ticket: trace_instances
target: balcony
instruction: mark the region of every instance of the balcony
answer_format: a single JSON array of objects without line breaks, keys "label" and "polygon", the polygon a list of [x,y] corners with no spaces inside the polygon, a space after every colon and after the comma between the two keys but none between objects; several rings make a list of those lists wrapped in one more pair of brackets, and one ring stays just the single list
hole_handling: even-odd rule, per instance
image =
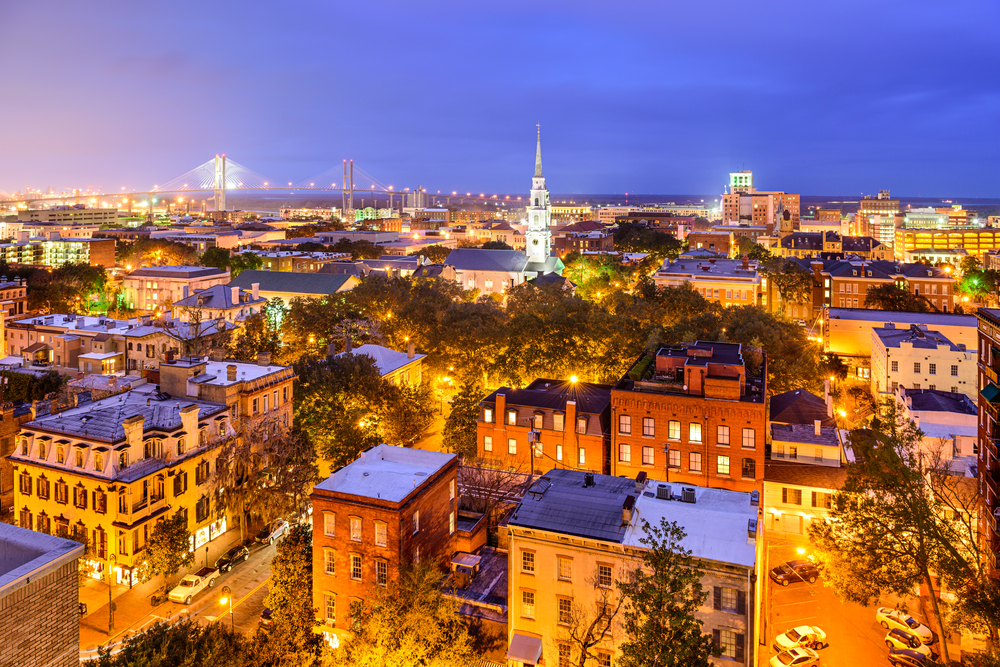
[{"label": "balcony", "polygon": [[145,499],[133,504],[131,508],[127,507],[123,510],[120,506],[117,515],[117,519],[116,523],[121,523],[130,525],[149,517],[154,516],[166,510],[169,506],[164,495],[163,497]]}]

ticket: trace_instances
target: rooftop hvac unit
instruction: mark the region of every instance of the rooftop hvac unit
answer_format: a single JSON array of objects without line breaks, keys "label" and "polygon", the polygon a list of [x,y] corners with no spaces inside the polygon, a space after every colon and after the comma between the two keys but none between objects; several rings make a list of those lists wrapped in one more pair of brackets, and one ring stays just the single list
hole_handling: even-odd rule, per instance
[{"label": "rooftop hvac unit", "polygon": [[461,565],[456,567],[453,573],[453,584],[454,588],[465,589],[468,585],[471,579],[471,568]]},{"label": "rooftop hvac unit", "polygon": [[752,507],[756,507],[759,506],[759,491],[755,490],[751,492],[750,502]]},{"label": "rooftop hvac unit", "polygon": [[757,528],[758,520],[755,518],[750,518],[748,521],[748,539],[756,539],[757,532]]},{"label": "rooftop hvac unit", "polygon": [[682,492],[682,502],[695,503],[696,501],[695,489],[692,487],[683,487]]},{"label": "rooftop hvac unit", "polygon": [[670,485],[666,484],[658,484],[656,491],[656,497],[659,499],[668,500],[672,499],[672,490]]}]

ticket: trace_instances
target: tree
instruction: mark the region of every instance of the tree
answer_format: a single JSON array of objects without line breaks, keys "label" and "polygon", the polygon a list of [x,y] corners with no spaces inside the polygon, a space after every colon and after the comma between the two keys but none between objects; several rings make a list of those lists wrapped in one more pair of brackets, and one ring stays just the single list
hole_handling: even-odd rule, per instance
[{"label": "tree", "polygon": [[459,476],[463,500],[471,511],[484,514],[487,521],[487,534],[491,537],[495,535],[497,526],[502,515],[508,508],[516,505],[522,497],[531,479],[530,475],[518,470],[516,460],[506,453],[495,452],[499,457],[494,459],[468,458],[463,461]]},{"label": "tree", "polygon": [[229,267],[230,261],[230,252],[228,249],[216,246],[207,249],[201,256],[201,262],[202,266],[218,268],[221,271],[225,271]]},{"label": "tree", "polygon": [[[834,493],[828,519],[810,524],[810,537],[818,549],[819,565],[828,581],[843,598],[868,605],[887,592],[908,598],[918,586],[927,591],[942,639],[947,635],[945,620],[946,607],[938,596],[937,577],[958,594],[959,603],[951,609],[953,624],[990,631],[995,641],[999,612],[997,586],[987,575],[976,526],[978,511],[978,489],[951,475],[940,452],[921,447],[922,435],[912,421],[905,420],[895,401],[886,401],[870,430],[852,430],[850,439],[856,460],[848,464],[844,486]],[[947,643],[943,641],[944,662],[948,662]]]},{"label": "tree", "polygon": [[180,568],[192,565],[194,561],[194,554],[190,547],[191,535],[187,528],[187,515],[182,512],[177,512],[173,516],[160,519],[155,525],[149,535],[144,554],[145,558],[138,569],[139,581],[146,581],[153,577],[161,574],[168,577],[176,573]]},{"label": "tree", "polygon": [[430,261],[435,264],[444,262],[447,258],[451,251],[451,248],[438,244],[430,245],[417,252],[410,254],[413,255],[423,255]]},{"label": "tree", "polygon": [[811,301],[814,284],[813,275],[792,259],[779,257],[773,257],[760,264],[759,268],[769,279],[778,291],[779,296],[783,302],[799,304]]},{"label": "tree", "polygon": [[333,252],[347,253],[351,253],[353,259],[378,259],[384,252],[384,248],[373,243],[367,240],[352,241],[346,237],[338,240],[332,247]]},{"label": "tree", "polygon": [[[593,588],[595,594],[593,604],[589,606],[571,601],[571,611],[566,623],[560,631],[571,648],[571,654],[576,653],[578,667],[586,667],[597,658],[596,648],[609,640],[616,645],[622,638],[622,611],[627,598],[613,588],[612,581],[602,582],[600,573],[596,570],[583,580],[586,585]],[[618,577],[621,580],[631,577],[631,573]]]},{"label": "tree", "polygon": [[513,247],[502,241],[496,240],[491,240],[493,241],[488,241],[482,244],[481,248],[489,250],[513,250]]},{"label": "tree", "polygon": [[869,307],[883,310],[913,312],[929,312],[928,303],[912,294],[904,284],[889,283],[868,287],[864,303]]},{"label": "tree", "polygon": [[192,247],[185,244],[159,239],[147,239],[139,239],[132,243],[118,243],[116,247],[117,262],[119,266],[124,265],[129,270],[145,266],[168,265],[198,265],[200,256]]},{"label": "tree", "polygon": [[764,246],[745,236],[740,236],[736,238],[737,246],[737,250],[740,256],[746,254],[751,261],[766,262],[772,258],[771,252]]},{"label": "tree", "polygon": [[279,543],[277,554],[271,563],[271,578],[264,604],[272,610],[275,640],[298,652],[318,652],[320,637],[311,631],[316,622],[317,610],[313,607],[312,532],[310,525],[300,523],[292,526],[283,540]]},{"label": "tree", "polygon": [[253,658],[255,652],[251,650],[252,643],[239,633],[232,632],[228,624],[220,623],[200,624],[197,620],[188,618],[173,624],[159,622],[124,640],[118,648],[113,643],[100,648],[96,667],[185,667],[189,665],[212,665],[216,667],[242,667],[266,664]]},{"label": "tree", "polygon": [[642,253],[649,253],[655,263],[660,264],[666,259],[674,259],[678,257],[683,248],[682,244],[674,235],[661,230],[651,229],[636,223],[624,222],[619,224],[614,236],[614,246],[619,252]]},{"label": "tree", "polygon": [[849,370],[848,366],[839,355],[833,353],[824,355],[823,363],[825,372],[827,377],[833,377],[842,381],[847,379]]},{"label": "tree", "polygon": [[473,460],[477,454],[477,424],[483,392],[478,382],[474,379],[467,379],[462,381],[458,391],[452,400],[449,414],[445,421],[442,440],[445,450],[459,455],[461,460]]},{"label": "tree", "polygon": [[281,327],[288,311],[282,299],[274,297],[263,306],[260,311],[249,316],[231,339],[228,349],[228,358],[240,361],[254,361],[261,352],[270,353],[273,360],[278,357],[281,347]]},{"label": "tree", "polygon": [[[627,640],[620,645],[622,656],[618,663],[623,667],[675,666],[680,667],[711,667],[710,657],[720,655],[720,651],[709,636],[702,633],[702,622],[694,616],[709,595],[702,589],[700,565],[681,545],[687,533],[677,524],[662,518],[658,527],[642,521],[645,536],[639,540],[647,548],[642,555],[642,566],[635,569],[630,580],[618,582],[619,589],[627,599],[624,624]],[[738,651],[735,659],[740,663],[743,658]]]},{"label": "tree", "polygon": [[398,575],[390,580],[387,586],[374,586],[367,598],[351,605],[351,634],[334,653],[331,660],[332,664],[355,667],[381,667],[388,664],[397,667],[460,667],[472,665],[477,659],[465,624],[457,612],[455,603],[441,595],[440,588],[443,574],[427,560],[414,567],[402,566]]},{"label": "tree", "polygon": [[384,435],[384,441],[388,444],[400,446],[411,446],[417,441],[433,420],[433,411],[430,391],[427,385],[416,385],[406,382],[396,385],[392,385],[387,388],[387,401],[382,422],[382,431]]},{"label": "tree", "polygon": [[259,270],[263,265],[263,259],[257,254],[249,252],[244,252],[240,254],[232,256],[230,260],[231,272],[233,279],[245,270]]}]

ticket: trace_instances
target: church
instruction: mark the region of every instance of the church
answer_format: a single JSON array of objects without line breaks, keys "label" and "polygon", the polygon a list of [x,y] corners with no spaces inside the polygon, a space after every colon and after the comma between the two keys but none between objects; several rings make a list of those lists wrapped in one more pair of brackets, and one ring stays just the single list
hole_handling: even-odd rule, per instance
[{"label": "church", "polygon": [[528,280],[561,275],[564,265],[560,259],[552,256],[551,205],[542,168],[540,134],[539,128],[536,146],[535,166],[527,209],[526,253],[516,250],[492,250],[473,248],[459,248],[452,250],[444,263],[454,268],[456,280],[466,289],[479,289],[481,294],[503,293],[508,289]]}]

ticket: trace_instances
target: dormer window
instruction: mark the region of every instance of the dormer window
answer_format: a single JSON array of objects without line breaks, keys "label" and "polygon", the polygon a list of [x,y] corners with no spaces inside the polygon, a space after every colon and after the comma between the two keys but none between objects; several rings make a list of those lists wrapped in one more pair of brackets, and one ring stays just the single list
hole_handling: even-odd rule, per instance
[{"label": "dormer window", "polygon": [[517,410],[507,410],[507,425],[512,425],[512,426],[517,424]]},{"label": "dormer window", "polygon": [[124,469],[128,467],[128,452],[124,451],[119,454],[119,469]]},{"label": "dormer window", "polygon": [[94,466],[95,471],[103,471],[103,454],[99,453],[95,453]]},{"label": "dormer window", "polygon": [[484,408],[484,421],[487,423],[493,423],[493,408]]}]

